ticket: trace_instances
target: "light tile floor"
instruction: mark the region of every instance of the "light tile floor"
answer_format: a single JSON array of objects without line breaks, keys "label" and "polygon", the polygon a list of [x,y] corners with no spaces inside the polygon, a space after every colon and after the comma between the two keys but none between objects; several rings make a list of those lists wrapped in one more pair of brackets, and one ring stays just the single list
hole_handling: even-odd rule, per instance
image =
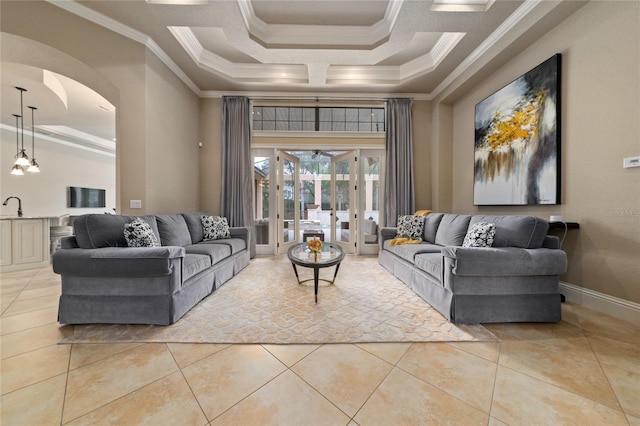
[{"label": "light tile floor", "polygon": [[557,324],[495,324],[486,326],[503,340],[499,343],[355,344],[324,345],[115,344],[57,345],[73,328],[56,323],[60,279],[49,268],[1,274],[1,384],[0,419],[2,425],[243,425],[418,425],[422,424],[537,425],[640,425],[640,327],[574,304],[563,304],[563,320]]}]

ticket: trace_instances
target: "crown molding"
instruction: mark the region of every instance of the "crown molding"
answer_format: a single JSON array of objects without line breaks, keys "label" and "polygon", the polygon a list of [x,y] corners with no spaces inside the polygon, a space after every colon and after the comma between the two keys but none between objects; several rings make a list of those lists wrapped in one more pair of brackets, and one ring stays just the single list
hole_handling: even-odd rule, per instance
[{"label": "crown molding", "polygon": [[[46,126],[38,125],[35,134],[36,138],[82,150],[110,157],[115,158],[115,142],[110,141],[80,132],[77,132],[75,136],[63,133],[58,134]],[[11,132],[15,132],[15,128],[2,123],[0,123],[0,129]],[[32,131],[25,130],[25,135],[30,136]],[[87,137],[85,139],[83,135]]]},{"label": "crown molding", "polygon": [[[437,98],[447,90],[453,91],[455,82],[462,74],[468,70],[482,58],[488,54],[489,50],[505,38],[511,30],[515,28],[535,9],[546,0],[525,0],[525,2],[512,14],[488,37],[466,58],[456,67],[452,73],[448,76],[435,88],[431,94],[432,98]],[[525,28],[520,28],[521,33],[529,26]]]},{"label": "crown molding", "polygon": [[382,102],[390,98],[408,98],[419,101],[428,101],[433,99],[429,94],[421,93],[405,93],[383,92],[360,92],[356,93],[334,92],[314,92],[310,91],[304,92],[286,92],[250,91],[203,91],[201,97],[204,98],[220,98],[230,96],[245,96],[257,100],[309,100],[352,101],[378,101]]},{"label": "crown molding", "polygon": [[79,16],[114,32],[146,46],[152,52],[182,81],[199,97],[201,91],[198,87],[182,70],[160,47],[151,37],[115,20],[104,15],[78,3],[72,0],[45,0],[45,1],[75,15]]}]

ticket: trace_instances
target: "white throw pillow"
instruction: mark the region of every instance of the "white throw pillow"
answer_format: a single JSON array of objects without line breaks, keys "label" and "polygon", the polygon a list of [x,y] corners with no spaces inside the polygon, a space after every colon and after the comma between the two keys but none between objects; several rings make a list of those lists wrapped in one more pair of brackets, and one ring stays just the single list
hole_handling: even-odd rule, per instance
[{"label": "white throw pillow", "polygon": [[494,241],[496,228],[494,223],[482,222],[477,222],[470,227],[467,232],[463,241],[463,247],[491,247]]},{"label": "white throw pillow", "polygon": [[148,223],[140,218],[136,218],[135,220],[124,225],[124,236],[128,246],[131,247],[159,247],[160,245],[157,237]]},{"label": "white throw pillow", "polygon": [[207,216],[203,215],[201,218],[204,234],[204,241],[208,241],[222,239],[226,239],[231,238],[229,227],[226,217],[214,216]]}]

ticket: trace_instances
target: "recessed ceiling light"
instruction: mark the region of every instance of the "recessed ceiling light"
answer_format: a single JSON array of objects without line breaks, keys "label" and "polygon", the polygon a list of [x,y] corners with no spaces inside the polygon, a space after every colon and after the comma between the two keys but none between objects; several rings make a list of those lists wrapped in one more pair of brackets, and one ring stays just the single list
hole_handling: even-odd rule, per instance
[{"label": "recessed ceiling light", "polygon": [[495,0],[434,0],[430,8],[431,11],[444,12],[486,12],[491,7]]}]

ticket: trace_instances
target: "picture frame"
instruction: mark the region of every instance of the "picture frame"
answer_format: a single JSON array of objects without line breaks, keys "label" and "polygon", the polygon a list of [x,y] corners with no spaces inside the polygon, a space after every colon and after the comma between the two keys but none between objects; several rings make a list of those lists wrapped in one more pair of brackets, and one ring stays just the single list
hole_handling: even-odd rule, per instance
[{"label": "picture frame", "polygon": [[560,168],[561,161],[561,119],[560,85],[561,75],[561,54],[556,54],[475,105],[474,175],[474,205],[532,205],[561,204]]}]

